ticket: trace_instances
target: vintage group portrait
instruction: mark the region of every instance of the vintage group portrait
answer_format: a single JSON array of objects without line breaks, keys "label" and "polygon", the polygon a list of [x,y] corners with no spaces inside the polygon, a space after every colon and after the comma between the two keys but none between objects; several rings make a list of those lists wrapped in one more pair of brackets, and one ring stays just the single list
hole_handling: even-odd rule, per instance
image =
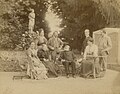
[{"label": "vintage group portrait", "polygon": [[120,0],[0,0],[0,94],[120,94]]}]

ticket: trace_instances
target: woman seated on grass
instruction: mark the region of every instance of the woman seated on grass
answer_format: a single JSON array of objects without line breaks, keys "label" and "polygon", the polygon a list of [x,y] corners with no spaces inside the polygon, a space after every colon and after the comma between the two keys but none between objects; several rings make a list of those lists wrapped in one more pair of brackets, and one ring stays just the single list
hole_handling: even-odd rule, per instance
[{"label": "woman seated on grass", "polygon": [[93,73],[95,67],[95,72],[97,77],[98,76],[100,72],[100,67],[97,56],[98,56],[98,47],[93,43],[94,41],[91,37],[90,40],[89,38],[87,42],[88,44],[88,45],[85,49],[84,56],[81,66],[81,76],[86,77],[88,77],[92,75]]},{"label": "woman seated on grass", "polygon": [[43,63],[41,62],[37,56],[37,51],[36,46],[34,42],[32,42],[28,50],[27,49],[28,62],[27,73],[28,77],[29,75],[31,79],[37,79],[35,80],[43,79],[47,79],[48,78],[46,74],[47,74],[47,70]]}]

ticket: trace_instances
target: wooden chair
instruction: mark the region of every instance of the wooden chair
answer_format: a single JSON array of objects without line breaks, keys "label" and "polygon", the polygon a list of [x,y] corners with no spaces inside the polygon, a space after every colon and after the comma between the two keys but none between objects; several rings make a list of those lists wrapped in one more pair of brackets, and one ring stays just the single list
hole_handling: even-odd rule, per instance
[{"label": "wooden chair", "polygon": [[[102,58],[106,58],[107,56],[97,56],[97,57],[93,57],[94,58],[94,62],[93,62],[94,64],[93,64],[93,78],[96,78],[96,67],[95,64],[97,59],[101,58],[102,57]],[[103,59],[104,60],[104,59]],[[105,61],[104,62],[105,62]]]}]

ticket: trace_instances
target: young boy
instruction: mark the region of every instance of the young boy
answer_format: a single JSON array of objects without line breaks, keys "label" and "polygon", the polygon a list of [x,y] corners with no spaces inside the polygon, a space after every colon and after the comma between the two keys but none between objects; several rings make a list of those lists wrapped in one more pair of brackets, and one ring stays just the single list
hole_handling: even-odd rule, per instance
[{"label": "young boy", "polygon": [[73,52],[71,51],[70,50],[70,46],[69,45],[65,45],[64,50],[65,51],[61,52],[61,57],[60,55],[61,59],[65,62],[63,62],[65,67],[65,71],[67,76],[67,78],[69,78],[70,72],[69,66],[71,65],[72,71],[72,75],[75,79],[76,68],[75,67],[75,62],[74,62],[75,60],[75,56]]}]

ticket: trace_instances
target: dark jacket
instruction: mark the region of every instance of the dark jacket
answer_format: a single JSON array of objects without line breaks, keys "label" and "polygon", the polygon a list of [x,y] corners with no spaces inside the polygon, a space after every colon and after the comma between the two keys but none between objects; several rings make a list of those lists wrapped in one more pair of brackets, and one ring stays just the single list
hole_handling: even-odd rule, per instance
[{"label": "dark jacket", "polygon": [[64,60],[73,62],[75,60],[75,56],[73,52],[71,51],[64,51],[62,52],[60,57],[62,58],[60,59],[64,59]]},{"label": "dark jacket", "polygon": [[90,36],[86,38],[85,39],[83,42],[81,52],[83,52],[83,54],[86,47],[88,44],[87,43],[88,39],[92,38]]},{"label": "dark jacket", "polygon": [[50,55],[49,51],[39,50],[38,49],[37,55],[42,62],[44,58],[45,59],[49,59],[49,55]]}]

